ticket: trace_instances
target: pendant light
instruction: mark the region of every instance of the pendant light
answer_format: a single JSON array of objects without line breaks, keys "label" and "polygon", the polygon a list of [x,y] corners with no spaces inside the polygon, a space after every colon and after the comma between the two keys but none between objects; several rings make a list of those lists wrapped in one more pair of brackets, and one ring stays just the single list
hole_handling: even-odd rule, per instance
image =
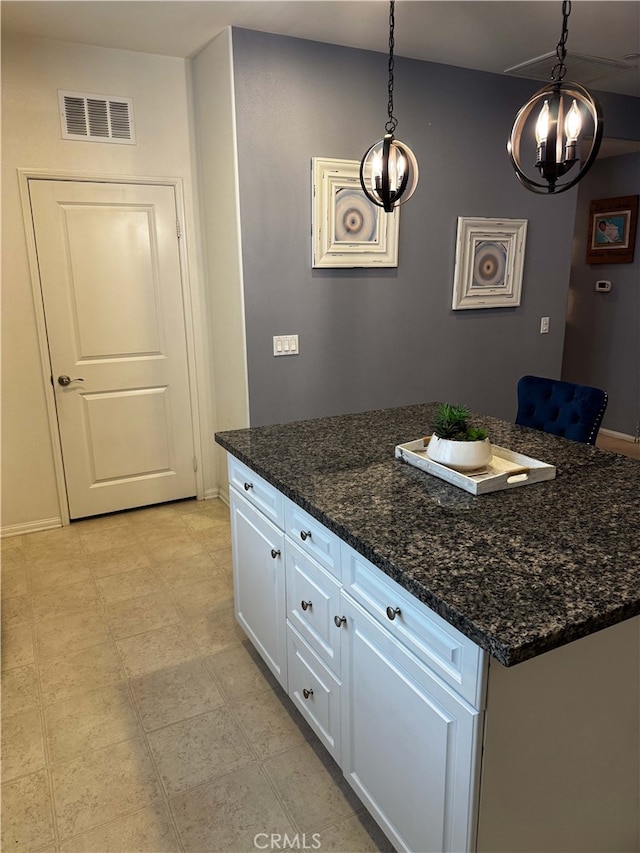
[{"label": "pendant light", "polygon": [[385,125],[386,136],[368,149],[362,160],[360,167],[360,181],[364,192],[370,201],[390,212],[397,206],[408,200],[415,190],[418,180],[418,166],[414,154],[405,144],[393,137],[398,121],[393,115],[394,55],[395,0],[391,0],[389,17],[388,108],[388,119]]},{"label": "pendant light", "polygon": [[[564,81],[568,21],[571,10],[571,0],[564,0],[562,4],[562,33],[556,49],[557,62],[551,73],[552,82],[540,90],[521,108],[516,117],[507,146],[512,165],[518,178],[526,188],[533,192],[551,194],[565,191],[572,187],[584,176],[595,161],[603,135],[603,121],[600,106],[592,95],[581,85]],[[545,183],[535,180],[522,168],[521,141],[531,139],[529,146],[533,162],[533,135],[535,135],[535,166]],[[582,164],[569,179],[563,182],[558,180],[571,171],[580,158],[579,139],[584,129],[585,122],[592,141],[589,151]],[[534,131],[532,113],[539,108]],[[527,134],[523,136],[526,127]]]}]

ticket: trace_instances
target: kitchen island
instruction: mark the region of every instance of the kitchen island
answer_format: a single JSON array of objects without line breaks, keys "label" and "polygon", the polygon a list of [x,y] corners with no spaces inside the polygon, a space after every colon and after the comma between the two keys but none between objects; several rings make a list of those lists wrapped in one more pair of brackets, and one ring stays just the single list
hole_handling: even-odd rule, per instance
[{"label": "kitchen island", "polygon": [[[343,646],[322,660],[324,681],[340,694],[337,734],[326,731],[325,744],[396,846],[407,849],[550,850],[638,850],[639,764],[640,465],[637,461],[488,417],[474,417],[474,424],[488,429],[492,443],[556,466],[556,479],[475,497],[393,457],[395,446],[429,434],[436,403],[351,415],[219,433],[215,440],[240,464],[284,500],[280,527],[275,515],[270,522],[283,536],[270,549],[275,567],[281,558],[294,561],[283,571],[273,601],[283,628],[279,662],[261,646],[239,610],[239,619],[287,689],[295,663],[307,653],[322,659],[323,646],[309,641],[303,650],[304,619],[315,608],[303,600],[304,615],[287,594],[304,574],[321,569],[335,580]],[[359,681],[365,666],[353,662],[369,647],[375,625],[367,621],[374,612],[374,587],[399,596],[378,636],[396,670],[398,690],[414,664],[422,669],[412,675],[443,727],[418,727],[411,792],[420,783],[420,756],[433,758],[437,737],[442,738],[441,775],[450,776],[440,791],[442,824],[431,840],[425,827],[396,825],[411,821],[398,806],[395,824],[375,782],[375,768],[358,768],[358,737],[368,719],[357,711],[359,698],[378,703],[373,687]],[[309,554],[313,564],[302,572],[298,533],[314,538],[295,512],[318,525],[316,540],[326,537],[328,550]],[[413,610],[422,608],[431,633],[443,642],[439,655],[450,661],[438,669],[423,633],[417,640],[410,621]],[[257,488],[244,470],[230,478],[232,504],[243,509]],[[460,743],[450,734],[464,732],[463,718],[442,704],[451,693],[470,716],[469,730]],[[233,529],[236,557],[252,521]],[[387,710],[401,719],[416,690]],[[419,679],[424,675],[443,692],[436,700]],[[239,584],[245,569],[249,555],[233,564]],[[309,703],[296,702],[304,713],[319,694],[306,687]],[[334,538],[342,550],[338,559],[328,552]],[[467,751],[470,760],[457,766],[452,759]],[[260,516],[271,511],[257,504]]]}]

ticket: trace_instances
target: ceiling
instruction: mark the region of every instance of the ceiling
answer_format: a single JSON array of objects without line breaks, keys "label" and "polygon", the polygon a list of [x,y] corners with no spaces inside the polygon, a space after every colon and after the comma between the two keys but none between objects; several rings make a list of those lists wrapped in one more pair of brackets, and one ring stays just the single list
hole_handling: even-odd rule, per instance
[{"label": "ceiling", "polygon": [[[232,2],[221,0],[71,0],[3,0],[0,7],[3,37],[20,34],[179,57],[193,57],[225,27],[235,26],[347,46],[386,52],[388,36],[388,0],[268,0]],[[497,73],[555,50],[562,24],[561,0],[399,0],[396,4],[395,51],[397,55]],[[594,89],[640,97],[640,3],[635,0],[575,0],[569,21],[567,79],[571,79],[571,53],[624,61],[628,69],[614,76],[576,80]],[[548,73],[542,72],[547,80],[554,61],[549,60]],[[635,54],[632,60],[622,58]]]}]

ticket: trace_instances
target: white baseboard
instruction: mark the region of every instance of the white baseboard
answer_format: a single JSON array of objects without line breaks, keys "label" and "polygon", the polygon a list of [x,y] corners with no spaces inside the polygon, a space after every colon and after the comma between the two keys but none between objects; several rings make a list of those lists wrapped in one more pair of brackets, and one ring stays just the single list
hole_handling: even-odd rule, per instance
[{"label": "white baseboard", "polygon": [[222,501],[225,505],[229,506],[229,498],[228,493],[224,492],[219,488],[215,489],[210,489],[205,491],[204,500],[214,499],[218,499]]},{"label": "white baseboard", "polygon": [[15,525],[8,525],[0,529],[0,538],[5,538],[58,528],[63,526],[62,520],[59,516],[55,518],[45,519],[36,521],[23,523]]},{"label": "white baseboard", "polygon": [[635,436],[629,434],[623,433],[608,429],[600,428],[600,432],[604,434],[614,438],[631,442],[635,442]]}]

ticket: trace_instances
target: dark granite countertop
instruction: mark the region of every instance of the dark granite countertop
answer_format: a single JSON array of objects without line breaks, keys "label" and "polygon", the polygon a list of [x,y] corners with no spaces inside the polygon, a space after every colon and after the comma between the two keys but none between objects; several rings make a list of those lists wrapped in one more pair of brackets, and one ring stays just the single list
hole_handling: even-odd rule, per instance
[{"label": "dark granite countertop", "polygon": [[473,416],[473,424],[487,428],[493,443],[557,466],[556,480],[475,496],[394,458],[395,446],[429,434],[436,403],[216,433],[216,441],[502,663],[508,667],[640,613],[640,461],[488,417]]}]

